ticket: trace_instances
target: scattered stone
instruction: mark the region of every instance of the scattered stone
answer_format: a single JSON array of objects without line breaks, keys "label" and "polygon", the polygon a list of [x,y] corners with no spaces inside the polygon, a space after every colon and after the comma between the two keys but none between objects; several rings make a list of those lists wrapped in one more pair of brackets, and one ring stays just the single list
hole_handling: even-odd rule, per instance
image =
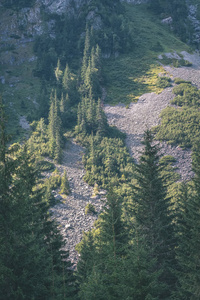
[{"label": "scattered stone", "polygon": [[162,19],[161,23],[167,25],[171,25],[173,21],[172,17],[167,17],[169,18]]},{"label": "scattered stone", "polygon": [[[146,129],[154,127],[160,123],[160,118],[159,116],[162,110],[168,106],[170,106],[170,102],[175,96],[172,92],[172,86],[163,90],[159,95],[152,93],[145,94],[140,97],[137,103],[132,103],[128,110],[120,105],[115,106],[105,105],[104,109],[108,119],[109,124],[114,125],[120,130],[126,134],[126,144],[131,155],[138,161],[142,148],[141,141],[143,138],[143,134]],[[184,59],[190,61],[193,65],[190,67],[186,67],[176,68],[168,66],[164,67],[165,71],[173,78],[179,77],[187,81],[190,81],[200,89],[200,60],[199,51],[192,54],[183,51],[181,53]],[[191,164],[192,161],[191,156],[191,150],[189,149],[183,150],[182,148],[170,145],[164,142],[160,143],[161,151],[164,155],[173,155],[176,159],[175,167],[177,168],[177,172],[181,175],[181,180],[190,180],[193,175]],[[166,56],[172,58],[180,59],[177,53],[165,53]]]}]

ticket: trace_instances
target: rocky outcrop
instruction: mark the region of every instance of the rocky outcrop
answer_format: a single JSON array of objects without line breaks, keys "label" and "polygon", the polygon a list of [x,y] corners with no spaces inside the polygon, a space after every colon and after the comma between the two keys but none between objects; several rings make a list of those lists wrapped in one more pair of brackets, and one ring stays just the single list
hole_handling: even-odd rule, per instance
[{"label": "rocky outcrop", "polygon": [[192,41],[191,42],[198,44],[200,43],[200,22],[197,18],[197,4],[195,5],[189,5],[188,1],[187,0],[189,12],[188,18],[190,21],[194,31],[192,38]]},{"label": "rocky outcrop", "polygon": [[90,2],[90,0],[37,0],[37,3],[41,3],[44,7],[47,12],[51,13],[62,14],[67,12],[69,13],[73,13],[82,6]]},{"label": "rocky outcrop", "polygon": [[150,1],[148,0],[121,0],[121,2],[125,2],[133,4],[142,4],[147,3]]}]

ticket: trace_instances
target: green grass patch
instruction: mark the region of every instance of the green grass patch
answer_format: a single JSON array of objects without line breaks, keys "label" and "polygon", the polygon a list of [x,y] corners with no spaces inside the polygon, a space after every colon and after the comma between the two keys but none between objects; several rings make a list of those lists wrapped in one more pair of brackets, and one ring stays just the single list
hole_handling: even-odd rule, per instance
[{"label": "green grass patch", "polygon": [[182,42],[170,32],[168,28],[160,23],[160,20],[155,19],[147,9],[146,5],[137,6],[126,4],[126,15],[129,20],[130,31],[134,41],[134,45],[132,50],[130,53],[121,55],[116,59],[112,58],[104,60],[104,66],[103,70],[105,75],[105,79],[107,91],[107,97],[106,101],[112,104],[123,103],[128,104],[133,101],[136,101],[143,93],[154,92],[159,93],[162,89],[157,86],[157,77],[159,73],[164,71],[158,62],[158,55],[164,52],[171,52],[190,51],[189,47]]},{"label": "green grass patch", "polygon": [[157,82],[157,86],[162,89],[169,87],[172,85],[171,82],[171,78],[164,76],[162,76],[158,78]]},{"label": "green grass patch", "polygon": [[177,95],[171,102],[171,103],[179,106],[198,107],[200,106],[200,92],[197,88],[197,87],[190,85],[192,84],[185,83],[181,83],[173,88],[173,93]]},{"label": "green grass patch", "polygon": [[186,83],[191,84],[191,81],[187,81],[181,78],[175,78],[174,81],[175,85],[176,84]]},{"label": "green grass patch", "polygon": [[164,140],[171,144],[178,144],[184,148],[193,146],[199,142],[200,138],[200,111],[195,108],[190,108],[186,107],[177,109],[173,107],[168,107],[163,110],[160,116],[161,118],[161,124],[153,129],[156,133],[155,139],[160,140]]}]

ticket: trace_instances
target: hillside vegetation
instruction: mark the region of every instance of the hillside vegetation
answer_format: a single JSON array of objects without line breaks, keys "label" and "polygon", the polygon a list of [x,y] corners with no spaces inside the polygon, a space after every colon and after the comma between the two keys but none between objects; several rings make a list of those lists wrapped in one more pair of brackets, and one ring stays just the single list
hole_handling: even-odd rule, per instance
[{"label": "hillside vegetation", "polygon": [[[42,299],[47,300],[105,300],[121,300],[134,299],[138,300],[199,299],[199,253],[200,207],[199,203],[200,187],[200,157],[197,151],[199,139],[199,114],[199,91],[189,83],[176,79],[177,86],[173,90],[176,95],[173,104],[180,107],[167,108],[175,111],[170,116],[164,110],[161,124],[157,129],[157,138],[169,140],[165,130],[173,131],[172,142],[180,142],[182,146],[194,146],[193,167],[195,175],[190,183],[176,183],[179,178],[173,167],[174,157],[162,157],[151,130],[147,128],[143,134],[143,150],[137,163],[130,155],[125,144],[125,135],[115,127],[109,125],[103,107],[103,103],[130,103],[146,92],[154,91],[158,93],[174,84],[164,71],[161,63],[168,62],[176,67],[189,64],[180,55],[180,59],[164,56],[159,60],[158,55],[167,52],[189,51],[189,47],[180,40],[187,40],[184,21],[187,11],[186,5],[180,1],[155,0],[145,5],[135,6],[108,0],[101,1],[93,0],[87,5],[82,5],[77,18],[74,6],[74,14],[50,15],[43,9],[39,21],[47,26],[37,35],[25,36],[25,25],[16,27],[16,32],[8,37],[1,51],[2,67],[0,109],[0,300]],[[92,222],[91,215],[99,218],[84,234],[81,242],[75,246],[79,256],[77,265],[71,264],[65,237],[71,238]],[[2,19],[7,22],[14,16],[21,22],[20,8],[27,9],[27,0],[3,2]],[[74,156],[66,158],[71,152],[63,151],[67,140],[71,139],[85,147],[82,160],[86,172],[84,176],[79,162],[81,147],[74,147]],[[79,228],[72,227],[78,222],[69,222],[74,216],[71,201],[80,200],[79,190],[88,188],[81,204],[76,206],[84,217],[77,214]],[[22,142],[17,121],[20,117],[26,117],[30,123],[29,136]],[[95,201],[87,200],[93,187],[93,199],[104,189],[104,197],[101,211],[95,208]],[[161,17],[167,17],[171,12],[173,19],[174,33],[160,21]],[[68,179],[67,166],[60,167],[63,161],[67,161],[71,172],[78,173]],[[83,178],[91,187],[82,182],[77,190],[77,178]],[[13,138],[21,142],[13,144],[8,132],[13,133]],[[83,226],[80,222],[86,218],[91,219]],[[178,127],[182,127],[182,133],[176,126],[177,114],[179,119]],[[10,117],[8,127],[6,113]],[[67,240],[73,252],[71,241]],[[183,136],[183,130],[188,137]],[[72,192],[74,197],[68,197]]]}]

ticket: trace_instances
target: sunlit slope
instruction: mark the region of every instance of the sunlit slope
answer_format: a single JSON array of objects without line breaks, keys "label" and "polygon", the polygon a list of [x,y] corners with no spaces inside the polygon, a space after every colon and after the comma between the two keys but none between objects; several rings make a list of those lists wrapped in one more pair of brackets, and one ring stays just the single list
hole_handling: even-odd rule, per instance
[{"label": "sunlit slope", "polygon": [[135,100],[144,93],[151,92],[158,92],[160,91],[156,84],[158,73],[163,72],[162,68],[157,59],[159,54],[167,52],[179,52],[185,50],[190,51],[189,47],[178,39],[172,32],[167,25],[163,25],[160,20],[149,11],[148,10],[146,5],[137,5],[135,6],[126,4],[126,15],[130,22],[130,30],[134,41],[134,45],[130,53],[121,55],[116,58],[105,59],[104,64],[104,70],[107,94],[106,102],[113,103],[125,103],[127,104]]}]

